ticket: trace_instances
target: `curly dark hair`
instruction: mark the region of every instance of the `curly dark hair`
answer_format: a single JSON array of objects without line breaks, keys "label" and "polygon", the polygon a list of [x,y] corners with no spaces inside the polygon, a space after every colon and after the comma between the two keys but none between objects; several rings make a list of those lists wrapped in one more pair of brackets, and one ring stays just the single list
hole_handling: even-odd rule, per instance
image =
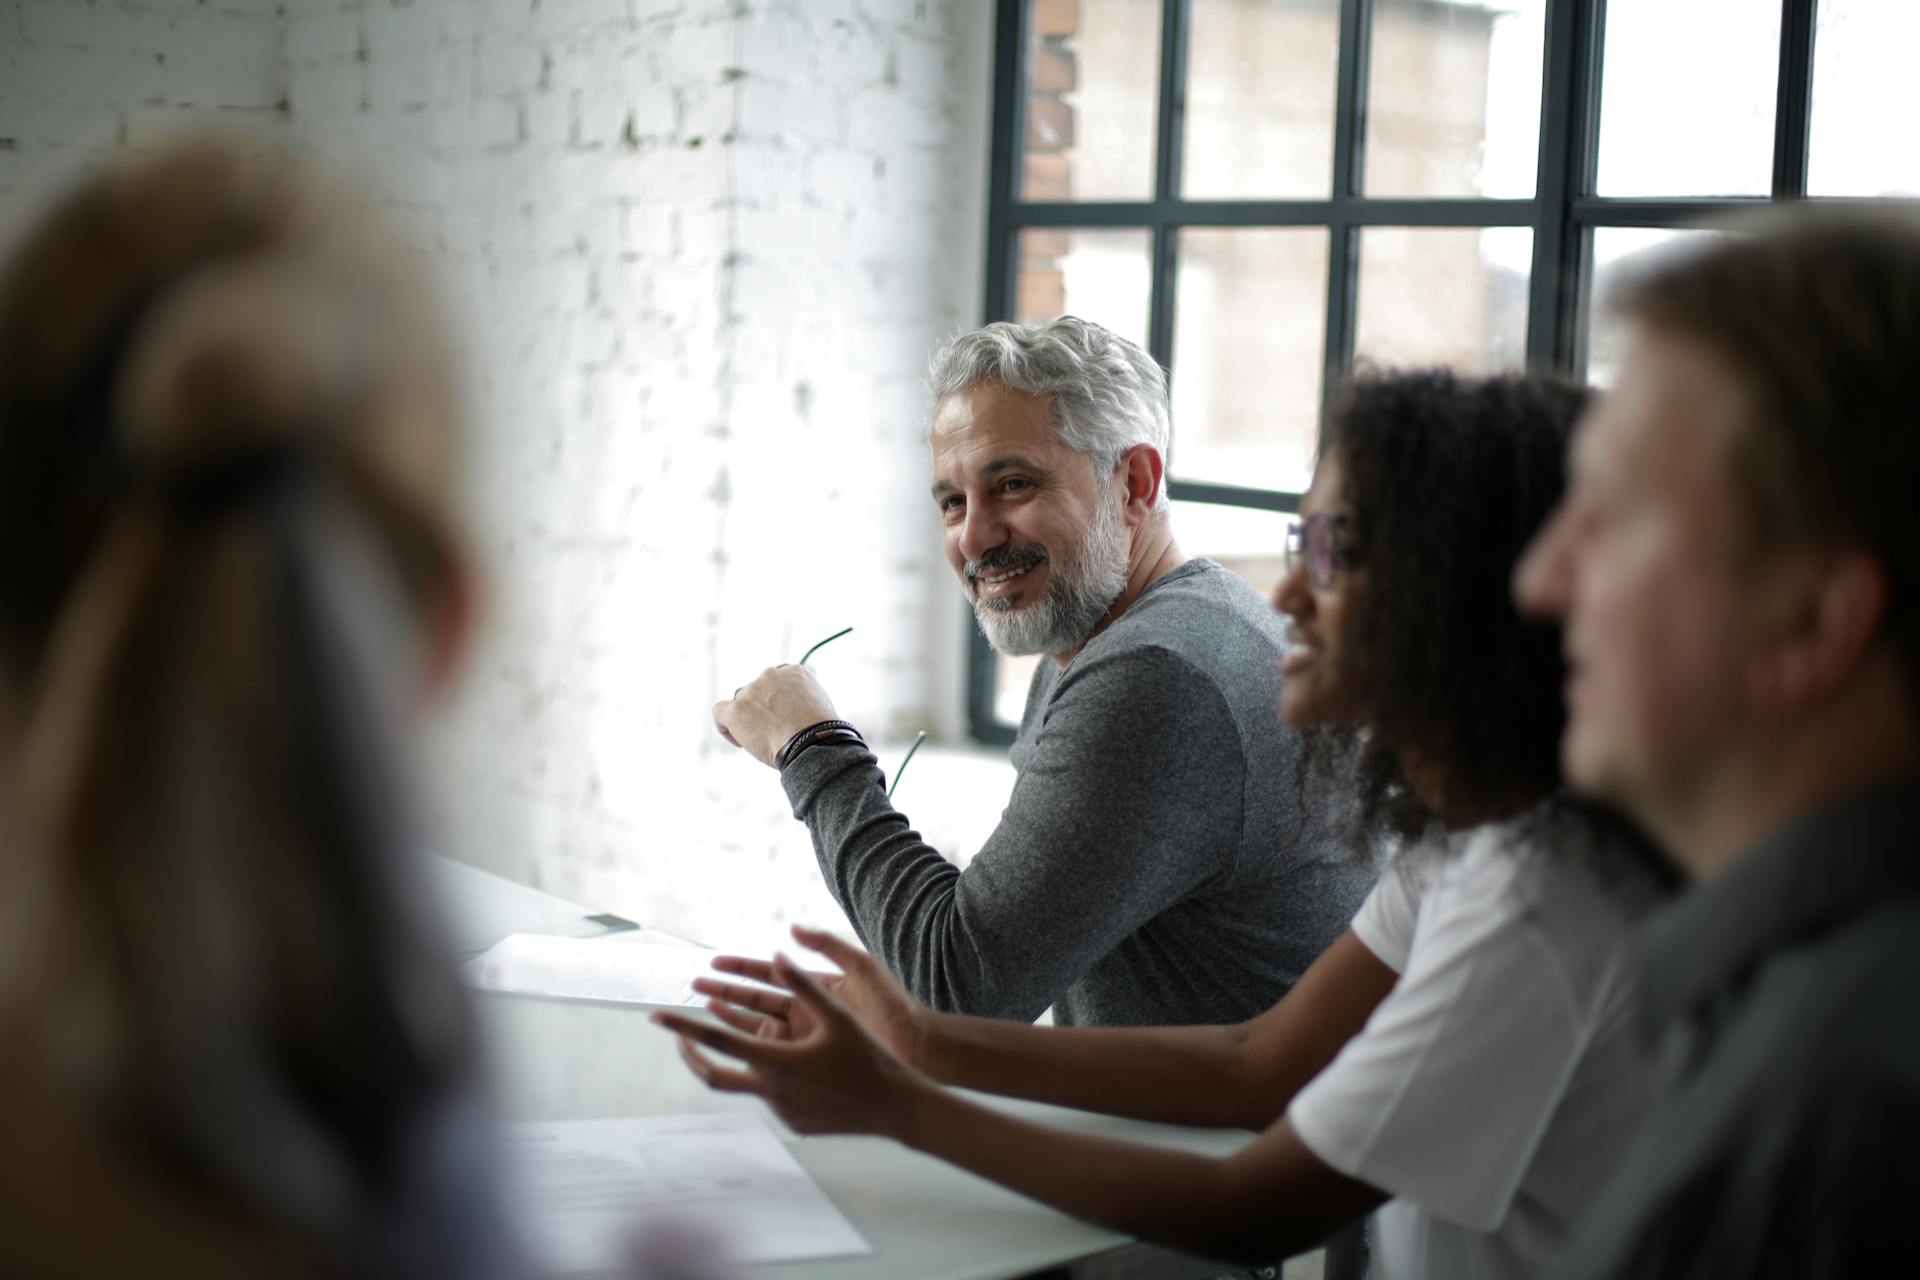
[{"label": "curly dark hair", "polygon": [[1438,817],[1406,784],[1399,753],[1411,748],[1433,764],[1452,810],[1517,813],[1560,789],[1559,742],[1565,721],[1559,629],[1520,616],[1509,586],[1517,562],[1562,495],[1571,427],[1588,399],[1585,387],[1544,375],[1468,379],[1443,370],[1361,373],[1338,400],[1327,450],[1336,452],[1344,473],[1351,547],[1367,578],[1341,640],[1370,703],[1366,726],[1309,731],[1309,774],[1322,784],[1358,789],[1351,815],[1362,832],[1418,837],[1438,828]]}]

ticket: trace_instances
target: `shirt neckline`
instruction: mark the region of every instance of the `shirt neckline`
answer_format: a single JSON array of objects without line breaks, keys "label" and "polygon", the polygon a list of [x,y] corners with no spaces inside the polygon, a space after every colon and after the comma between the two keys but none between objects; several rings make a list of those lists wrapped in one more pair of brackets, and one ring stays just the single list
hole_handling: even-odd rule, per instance
[{"label": "shirt neckline", "polygon": [[1194,556],[1178,565],[1147,585],[1122,614],[1112,620],[1100,633],[1089,638],[1068,668],[1090,649],[1117,630],[1162,586],[1208,570],[1217,570],[1221,567],[1204,557]]}]

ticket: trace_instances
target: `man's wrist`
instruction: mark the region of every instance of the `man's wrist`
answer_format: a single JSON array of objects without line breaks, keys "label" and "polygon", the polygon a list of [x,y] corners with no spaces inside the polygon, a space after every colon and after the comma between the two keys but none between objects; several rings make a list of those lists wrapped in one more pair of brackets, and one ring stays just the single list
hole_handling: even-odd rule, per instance
[{"label": "man's wrist", "polygon": [[824,743],[836,743],[865,746],[864,740],[855,726],[844,720],[830,719],[811,724],[795,733],[775,754],[772,766],[782,771],[809,748]]}]

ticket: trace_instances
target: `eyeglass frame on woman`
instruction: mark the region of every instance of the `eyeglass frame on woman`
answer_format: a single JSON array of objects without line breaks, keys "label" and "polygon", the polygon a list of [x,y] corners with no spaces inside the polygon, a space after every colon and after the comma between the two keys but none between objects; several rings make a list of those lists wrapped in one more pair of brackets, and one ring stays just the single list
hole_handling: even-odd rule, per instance
[{"label": "eyeglass frame on woman", "polygon": [[1284,568],[1289,575],[1304,562],[1309,582],[1315,589],[1326,590],[1331,588],[1338,573],[1354,566],[1358,559],[1354,550],[1343,543],[1349,519],[1346,515],[1322,512],[1294,520],[1287,528],[1283,557]]}]

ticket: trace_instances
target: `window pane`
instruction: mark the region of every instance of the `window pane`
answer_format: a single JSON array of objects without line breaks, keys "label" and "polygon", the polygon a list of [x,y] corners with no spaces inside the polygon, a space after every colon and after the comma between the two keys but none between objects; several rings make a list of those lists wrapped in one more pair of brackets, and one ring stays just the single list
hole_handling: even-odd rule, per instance
[{"label": "window pane", "polygon": [[1172,522],[1178,544],[1188,553],[1209,558],[1244,577],[1263,597],[1270,600],[1284,572],[1283,557],[1287,524],[1295,518],[1289,514],[1235,506],[1176,500],[1173,504]]},{"label": "window pane", "polygon": [[1368,88],[1365,190],[1370,195],[1404,197],[1532,197],[1535,187],[1543,57],[1545,0],[1467,0],[1463,3],[1436,4],[1429,0],[1374,0]]},{"label": "window pane", "polygon": [[1339,18],[1338,0],[1193,0],[1189,32],[1189,63],[1181,193],[1196,200],[1273,197],[1324,198],[1330,194]]},{"label": "window pane", "polygon": [[1593,231],[1593,287],[1589,290],[1586,371],[1586,380],[1598,387],[1611,386],[1624,345],[1627,330],[1610,311],[1610,292],[1624,272],[1646,264],[1640,258],[1680,248],[1689,242],[1725,233],[1706,230],[1697,230],[1601,227]]},{"label": "window pane", "polygon": [[1597,193],[1612,197],[1762,195],[1770,193],[1778,69],[1780,4],[1771,0],[1609,0],[1606,9]]},{"label": "window pane", "polygon": [[1363,229],[1360,242],[1356,358],[1395,367],[1443,365],[1470,373],[1491,373],[1521,368],[1525,363],[1528,288],[1533,236],[1530,228],[1409,229],[1388,227]]},{"label": "window pane", "polygon": [[1325,228],[1306,229],[1187,229],[1180,233],[1172,391],[1175,430],[1170,470],[1177,476],[1298,492],[1305,488],[1317,440],[1323,365],[1329,237]]},{"label": "window pane", "polygon": [[994,718],[1017,728],[1021,720],[1031,679],[1038,662],[1049,660],[1043,655],[1030,655],[1015,657],[995,654]]},{"label": "window pane", "polygon": [[1100,324],[1144,348],[1147,342],[1151,279],[1151,236],[1146,230],[1088,230],[1044,228],[1021,231],[1017,242],[1016,319],[1027,324],[1069,313]]},{"label": "window pane", "polygon": [[1920,154],[1903,123],[1912,116],[1912,90],[1908,77],[1914,49],[1920,46],[1920,5],[1879,0],[1819,0],[1815,42],[1809,163],[1809,192],[1815,195],[1865,197],[1920,194]]},{"label": "window pane", "polygon": [[1161,0],[1028,0],[1024,158],[1019,195],[1031,201],[1145,199],[1154,193]]}]

